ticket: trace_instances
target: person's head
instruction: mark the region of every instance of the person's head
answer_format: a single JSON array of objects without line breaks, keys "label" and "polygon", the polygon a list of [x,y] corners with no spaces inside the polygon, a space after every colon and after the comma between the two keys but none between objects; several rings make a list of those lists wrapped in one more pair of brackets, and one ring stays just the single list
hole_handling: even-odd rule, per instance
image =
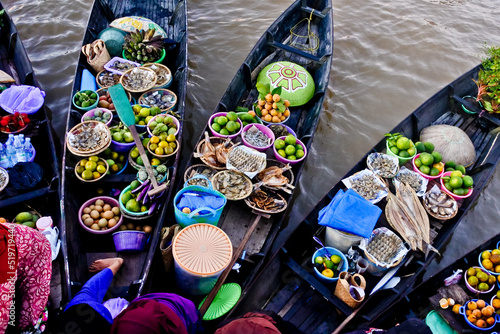
[{"label": "person's head", "polygon": [[122,313],[115,318],[111,329],[111,333],[122,334],[155,334],[164,333],[187,334],[186,327],[180,318],[167,306],[152,299],[140,300],[132,302]]}]

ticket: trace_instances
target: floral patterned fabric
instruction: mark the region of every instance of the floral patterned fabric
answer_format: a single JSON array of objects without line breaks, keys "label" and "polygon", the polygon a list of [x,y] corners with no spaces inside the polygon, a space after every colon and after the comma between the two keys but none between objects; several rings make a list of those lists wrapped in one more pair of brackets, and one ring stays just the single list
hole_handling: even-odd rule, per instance
[{"label": "floral patterned fabric", "polygon": [[[0,284],[0,333],[5,332],[8,326],[14,326],[20,330],[36,327],[40,318],[43,318],[43,312],[47,303],[50,291],[51,272],[52,268],[50,243],[38,230],[25,226],[21,225],[5,223],[4,226],[15,229],[14,237],[18,253],[18,266],[15,276],[15,280]],[[13,303],[18,311],[14,319],[10,318],[10,308]],[[15,300],[12,293],[15,289]],[[40,330],[41,323],[37,325]]]}]

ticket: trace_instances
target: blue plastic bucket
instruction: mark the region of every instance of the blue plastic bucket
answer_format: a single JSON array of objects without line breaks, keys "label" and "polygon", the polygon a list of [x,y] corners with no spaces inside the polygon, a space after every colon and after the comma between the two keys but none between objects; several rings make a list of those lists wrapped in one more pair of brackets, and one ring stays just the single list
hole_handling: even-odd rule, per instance
[{"label": "blue plastic bucket", "polygon": [[[194,185],[192,186],[188,186],[180,190],[176,195],[174,199],[174,203],[175,217],[178,224],[183,228],[194,224],[203,223],[212,225],[217,226],[219,220],[225,205],[226,205],[227,201],[226,197],[221,193],[215,190],[200,186]],[[188,214],[181,212],[182,208],[178,208],[177,204],[178,204],[181,195],[187,192],[201,193],[218,196],[224,199],[224,204],[220,208],[216,210],[206,207],[200,207]],[[198,213],[202,211],[209,211],[209,213],[200,214]]]},{"label": "blue plastic bucket", "polygon": [[128,231],[122,231],[113,233],[112,235],[115,246],[117,252],[122,252],[129,251],[127,252],[138,251],[142,251],[144,248],[148,240],[148,234],[144,232],[140,231],[134,231],[130,230]]}]

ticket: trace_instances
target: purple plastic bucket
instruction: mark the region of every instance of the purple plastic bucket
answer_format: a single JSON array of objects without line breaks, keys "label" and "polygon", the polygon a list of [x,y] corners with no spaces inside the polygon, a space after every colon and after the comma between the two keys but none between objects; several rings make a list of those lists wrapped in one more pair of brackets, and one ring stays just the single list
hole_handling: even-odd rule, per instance
[{"label": "purple plastic bucket", "polygon": [[144,232],[140,231],[135,231],[122,231],[113,233],[112,235],[115,246],[117,252],[136,251],[142,251],[147,243],[148,238],[148,234]]}]

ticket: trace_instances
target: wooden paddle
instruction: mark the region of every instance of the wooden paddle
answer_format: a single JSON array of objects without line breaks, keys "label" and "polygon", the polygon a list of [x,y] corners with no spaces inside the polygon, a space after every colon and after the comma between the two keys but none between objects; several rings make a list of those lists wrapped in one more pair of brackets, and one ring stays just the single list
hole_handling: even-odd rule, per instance
[{"label": "wooden paddle", "polygon": [[129,129],[133,137],[142,159],[150,180],[153,187],[147,194],[151,197],[167,189],[167,182],[159,186],[150,163],[136,129],[135,124],[135,116],[123,86],[119,82],[119,84],[109,87],[108,91],[114,104],[117,113],[120,119]]},{"label": "wooden paddle", "polygon": [[232,260],[217,281],[216,285],[214,287],[208,295],[203,304],[199,310],[202,318],[206,312],[229,274],[237,261],[249,240],[253,232],[257,226],[261,218],[262,217],[266,218],[270,218],[270,215],[264,214],[259,212],[253,211],[256,216],[251,224],[248,228],[241,242],[237,249],[233,254]]}]

